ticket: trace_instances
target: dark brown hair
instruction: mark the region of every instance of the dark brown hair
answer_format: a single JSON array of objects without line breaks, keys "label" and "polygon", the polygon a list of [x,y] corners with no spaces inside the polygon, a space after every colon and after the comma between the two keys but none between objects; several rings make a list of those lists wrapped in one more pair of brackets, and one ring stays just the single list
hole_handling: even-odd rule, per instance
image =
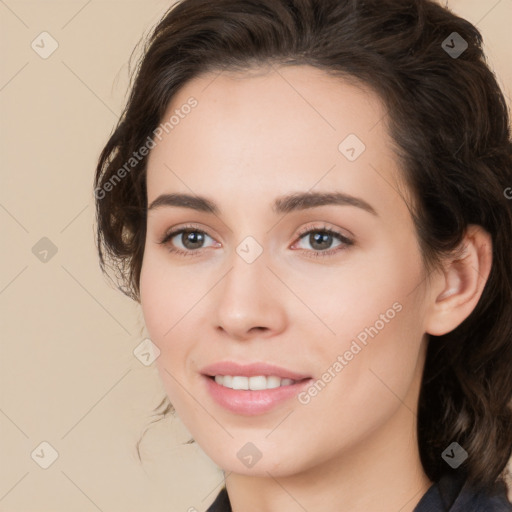
[{"label": "dark brown hair", "polygon": [[[119,171],[152,136],[173,96],[187,81],[207,71],[244,70],[267,65],[311,65],[333,75],[353,79],[375,91],[387,107],[389,117],[386,121],[403,169],[403,178],[414,198],[411,210],[427,268],[434,268],[442,256],[457,249],[469,224],[481,225],[493,236],[493,263],[483,294],[473,313],[457,328],[444,336],[430,336],[419,401],[418,424],[419,449],[424,470],[433,482],[450,469],[440,455],[453,442],[459,443],[470,455],[462,466],[475,486],[490,488],[503,471],[512,451],[512,264],[512,202],[505,193],[512,184],[512,148],[507,107],[503,95],[483,55],[481,34],[472,24],[429,0],[183,0],[169,10],[150,36],[141,59],[125,111],[100,156],[95,179],[98,248],[102,270],[113,270],[122,291],[139,302],[139,281],[145,241],[147,197],[145,185],[146,157],[138,159],[120,179]],[[459,55],[450,52],[455,40],[463,52]]]}]

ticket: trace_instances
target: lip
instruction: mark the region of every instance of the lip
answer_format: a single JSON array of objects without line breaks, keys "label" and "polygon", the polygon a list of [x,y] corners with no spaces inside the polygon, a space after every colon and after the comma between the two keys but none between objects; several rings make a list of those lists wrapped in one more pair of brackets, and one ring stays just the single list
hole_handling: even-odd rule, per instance
[{"label": "lip", "polygon": [[243,365],[230,361],[222,361],[205,367],[200,370],[200,373],[207,376],[226,375],[237,376],[245,376],[249,377],[254,376],[277,376],[281,378],[287,378],[298,381],[312,377],[309,375],[301,374],[275,365],[257,362]]},{"label": "lip", "polygon": [[[241,365],[233,362],[225,361],[206,366],[201,371],[204,382],[208,392],[215,402],[229,411],[239,415],[252,416],[266,413],[292,398],[311,383],[312,377],[266,363],[254,363],[246,365]],[[234,375],[251,377],[260,375],[267,376],[277,376],[281,378],[287,378],[298,381],[291,385],[265,390],[235,390],[217,384],[214,379],[214,375]]]}]

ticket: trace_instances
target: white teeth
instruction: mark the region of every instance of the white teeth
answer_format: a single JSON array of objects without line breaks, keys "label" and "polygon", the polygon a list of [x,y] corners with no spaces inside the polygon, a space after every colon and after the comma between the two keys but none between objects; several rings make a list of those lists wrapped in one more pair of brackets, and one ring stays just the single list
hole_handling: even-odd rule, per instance
[{"label": "white teeth", "polygon": [[249,378],[244,376],[233,376],[232,379],[232,388],[235,390],[245,390],[249,389]]},{"label": "white teeth", "polygon": [[271,389],[274,388],[280,387],[281,383],[281,378],[280,378],[276,376],[269,376],[266,378],[267,384],[267,388]]},{"label": "white teeth", "polygon": [[262,376],[252,376],[248,378],[248,383],[249,389],[254,390],[263,390],[267,389],[267,381],[266,377]]},{"label": "white teeth", "polygon": [[286,378],[282,379],[276,376],[254,376],[248,377],[244,376],[216,375],[215,380],[216,383],[225,387],[237,390],[263,390],[276,388],[282,386],[286,386],[294,384],[296,381]]}]

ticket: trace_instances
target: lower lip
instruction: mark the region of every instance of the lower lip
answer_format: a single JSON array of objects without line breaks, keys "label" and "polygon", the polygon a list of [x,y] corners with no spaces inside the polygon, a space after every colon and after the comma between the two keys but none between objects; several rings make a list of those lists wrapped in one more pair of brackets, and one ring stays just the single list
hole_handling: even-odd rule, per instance
[{"label": "lower lip", "polygon": [[285,401],[297,395],[302,390],[309,385],[312,379],[310,378],[302,380],[290,385],[266,390],[236,390],[222,386],[216,383],[214,379],[207,376],[203,376],[206,381],[207,388],[213,399],[220,405],[233,413],[250,416],[262,414],[271,410],[281,404]]}]

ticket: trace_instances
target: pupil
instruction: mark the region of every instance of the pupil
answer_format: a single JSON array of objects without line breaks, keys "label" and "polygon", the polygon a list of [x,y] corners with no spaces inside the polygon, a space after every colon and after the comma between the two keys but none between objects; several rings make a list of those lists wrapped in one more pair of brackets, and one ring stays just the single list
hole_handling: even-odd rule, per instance
[{"label": "pupil", "polygon": [[332,241],[332,235],[325,233],[316,232],[310,235],[310,243],[313,248],[320,249],[326,249],[331,245]]},{"label": "pupil", "polygon": [[189,231],[183,233],[183,237],[182,241],[185,247],[192,249],[200,247],[204,241],[204,234],[196,231]]}]

